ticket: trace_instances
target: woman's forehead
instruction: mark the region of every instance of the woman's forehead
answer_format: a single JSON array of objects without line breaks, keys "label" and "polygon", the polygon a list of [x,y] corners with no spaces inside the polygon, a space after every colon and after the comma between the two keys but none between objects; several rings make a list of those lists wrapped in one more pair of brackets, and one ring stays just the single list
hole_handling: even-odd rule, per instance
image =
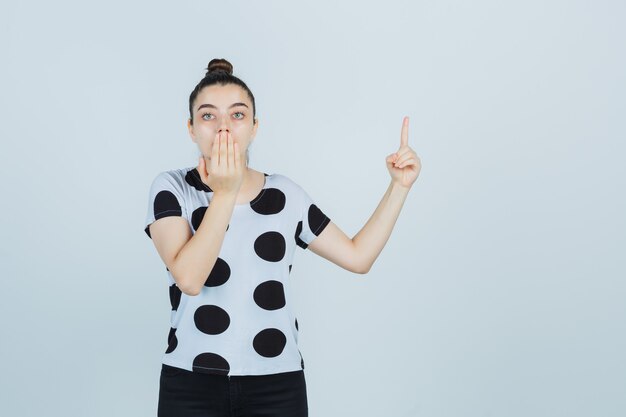
[{"label": "woman's forehead", "polygon": [[211,100],[210,104],[224,104],[229,105],[237,101],[242,101],[249,102],[249,99],[244,89],[237,85],[233,84],[226,85],[213,85],[203,88],[198,95],[198,99],[207,102],[207,100]]}]

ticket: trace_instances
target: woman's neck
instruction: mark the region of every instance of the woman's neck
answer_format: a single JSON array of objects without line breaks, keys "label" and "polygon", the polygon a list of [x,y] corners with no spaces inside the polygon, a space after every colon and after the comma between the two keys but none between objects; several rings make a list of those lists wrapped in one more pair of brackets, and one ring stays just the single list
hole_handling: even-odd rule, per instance
[{"label": "woman's neck", "polygon": [[251,200],[257,196],[264,184],[265,179],[261,177],[261,181],[259,184],[259,172],[255,170],[250,168],[246,168],[244,172],[244,178],[240,187],[237,197],[237,204],[241,204],[241,202],[247,202]]}]

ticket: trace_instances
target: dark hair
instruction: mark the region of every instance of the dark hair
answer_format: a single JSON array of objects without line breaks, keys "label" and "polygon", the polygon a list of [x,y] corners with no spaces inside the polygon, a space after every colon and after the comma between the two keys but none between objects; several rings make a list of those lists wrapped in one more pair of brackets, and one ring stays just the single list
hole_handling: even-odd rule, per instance
[{"label": "dark hair", "polygon": [[231,63],[224,59],[216,59],[211,60],[207,67],[207,72],[205,76],[196,86],[190,95],[189,100],[190,123],[193,125],[193,105],[199,92],[205,87],[216,84],[222,85],[235,84],[243,88],[247,93],[252,103],[253,115],[253,123],[256,115],[256,109],[254,96],[250,90],[244,82],[236,76],[232,75],[233,71],[233,67]]}]

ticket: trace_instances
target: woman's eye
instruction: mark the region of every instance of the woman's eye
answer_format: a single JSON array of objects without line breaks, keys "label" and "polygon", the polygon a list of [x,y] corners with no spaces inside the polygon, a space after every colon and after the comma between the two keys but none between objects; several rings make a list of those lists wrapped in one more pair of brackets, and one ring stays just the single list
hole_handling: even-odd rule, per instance
[{"label": "woman's eye", "polygon": [[202,119],[207,120],[209,120],[204,117],[206,116],[210,116],[208,115],[212,116],[213,115],[209,113],[205,113],[202,115]]},{"label": "woman's eye", "polygon": [[244,114],[243,112],[237,112],[234,114],[242,114],[240,115],[242,116],[237,118],[239,119],[243,118]]}]

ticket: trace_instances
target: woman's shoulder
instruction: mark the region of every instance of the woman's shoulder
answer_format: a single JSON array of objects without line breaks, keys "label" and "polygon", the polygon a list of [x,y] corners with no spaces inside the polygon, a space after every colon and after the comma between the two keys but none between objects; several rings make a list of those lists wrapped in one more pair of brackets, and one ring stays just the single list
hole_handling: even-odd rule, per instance
[{"label": "woman's shoulder", "polygon": [[289,195],[294,196],[298,196],[298,198],[306,198],[306,191],[298,182],[287,175],[278,173],[275,173],[271,175],[272,180],[271,185],[272,186],[279,189]]},{"label": "woman's shoulder", "polygon": [[183,178],[191,171],[196,169],[196,167],[191,166],[193,167],[175,168],[174,168],[163,170],[157,173],[157,177]]},{"label": "woman's shoulder", "polygon": [[291,188],[298,188],[299,186],[293,179],[286,175],[284,174],[278,173],[266,174],[274,181],[275,185],[280,186]]},{"label": "woman's shoulder", "polygon": [[157,173],[154,179],[154,183],[168,183],[181,190],[187,187],[203,188],[201,182],[199,179],[199,175],[193,175],[197,172],[196,167],[192,167],[174,168],[161,171]]}]

